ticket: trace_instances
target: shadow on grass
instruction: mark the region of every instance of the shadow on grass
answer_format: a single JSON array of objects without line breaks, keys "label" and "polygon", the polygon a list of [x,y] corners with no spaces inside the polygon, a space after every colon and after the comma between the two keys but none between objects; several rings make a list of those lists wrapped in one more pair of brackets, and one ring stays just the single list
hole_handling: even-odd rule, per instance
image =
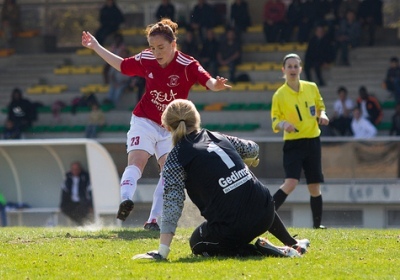
[{"label": "shadow on grass", "polygon": [[141,229],[123,229],[119,230],[103,231],[92,232],[94,231],[89,231],[84,234],[81,232],[77,233],[73,231],[69,232],[69,231],[63,236],[66,238],[75,238],[98,239],[119,240],[121,239],[126,240],[149,239],[158,239],[160,235],[158,231],[152,231]]},{"label": "shadow on grass", "polygon": [[240,257],[211,257],[197,256],[193,255],[191,256],[184,257],[176,260],[170,261],[173,263],[191,263],[206,262],[212,260],[212,261],[216,260],[217,261],[230,260],[234,259],[237,261],[246,261],[263,260],[268,257],[262,256]]},{"label": "shadow on grass", "polygon": [[118,238],[121,239],[128,240],[132,240],[148,238],[155,239],[159,239],[160,235],[161,234],[157,231],[152,231],[140,229],[141,230],[123,229],[124,230],[112,231],[111,230],[112,233],[117,234]]}]

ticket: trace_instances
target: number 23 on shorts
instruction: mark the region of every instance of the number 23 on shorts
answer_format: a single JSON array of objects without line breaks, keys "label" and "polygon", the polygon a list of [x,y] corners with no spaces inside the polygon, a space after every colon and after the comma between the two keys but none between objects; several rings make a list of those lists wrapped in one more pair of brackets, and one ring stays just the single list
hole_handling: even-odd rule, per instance
[{"label": "number 23 on shorts", "polygon": [[130,146],[134,146],[139,145],[140,141],[140,136],[136,136],[131,138],[131,142]]}]

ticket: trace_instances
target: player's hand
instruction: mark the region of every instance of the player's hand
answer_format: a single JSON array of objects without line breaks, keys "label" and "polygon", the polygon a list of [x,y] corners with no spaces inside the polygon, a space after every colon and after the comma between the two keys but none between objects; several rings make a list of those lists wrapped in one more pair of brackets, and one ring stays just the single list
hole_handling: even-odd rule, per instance
[{"label": "player's hand", "polygon": [[149,252],[148,252],[144,254],[138,254],[132,257],[133,260],[142,259],[146,259],[159,261],[162,260],[166,260],[158,251],[154,250]]},{"label": "player's hand", "polygon": [[257,167],[259,164],[259,157],[257,156],[258,157],[250,158],[243,159],[244,163],[249,167]]},{"label": "player's hand", "polygon": [[218,76],[216,78],[215,89],[218,90],[223,90],[229,88],[230,88],[233,86],[226,84],[228,81],[228,79]]},{"label": "player's hand", "polygon": [[82,45],[87,48],[93,49],[95,46],[99,44],[95,37],[89,32],[83,31],[82,34]]}]

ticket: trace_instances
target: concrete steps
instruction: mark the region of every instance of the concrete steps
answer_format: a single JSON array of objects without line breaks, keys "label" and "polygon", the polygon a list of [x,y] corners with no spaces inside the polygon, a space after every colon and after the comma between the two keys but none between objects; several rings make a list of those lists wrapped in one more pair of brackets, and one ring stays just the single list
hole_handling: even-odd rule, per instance
[{"label": "concrete steps", "polygon": [[[9,94],[16,85],[26,91],[29,86],[43,82],[50,84],[65,84],[69,87],[65,92],[58,94],[24,95],[32,101],[37,101],[49,106],[56,100],[61,100],[70,105],[73,98],[81,96],[80,88],[88,84],[102,84],[102,74],[58,75],[53,72],[56,67],[67,64],[78,65],[104,65],[103,60],[96,55],[78,55],[74,53],[65,53],[61,54],[45,54],[17,55],[7,58],[0,59],[0,91],[4,93],[0,95],[0,105],[3,109],[9,103]],[[332,109],[333,103],[337,97],[336,90],[341,85],[348,87],[350,97],[354,99],[358,98],[358,88],[363,85],[381,101],[386,101],[388,95],[381,87],[381,83],[385,75],[389,62],[390,57],[399,53],[400,47],[392,46],[388,47],[362,47],[352,51],[351,56],[351,67],[345,67],[333,65],[324,73],[328,85],[319,89],[325,101],[328,112]],[[191,90],[190,99],[197,104],[208,104],[221,102],[230,103],[270,103],[274,90],[254,91],[225,91],[216,93],[209,91],[199,92]],[[208,111],[201,111],[203,122],[208,123],[218,121],[222,123],[241,122],[245,121],[258,122],[261,130],[265,130],[264,135],[271,135],[269,111],[254,112],[232,111],[225,112],[221,111],[212,112]],[[113,122],[129,123],[129,119],[123,119],[120,115],[129,114],[129,109],[136,104],[136,93],[127,92],[121,97],[121,101],[116,110],[106,113]],[[252,71],[238,71],[238,74],[247,73],[254,82],[269,82],[283,81],[281,70]],[[244,53],[245,62],[251,61],[256,62],[269,61],[279,63],[286,52],[278,51],[276,52],[248,52]],[[72,123],[84,123],[86,115],[74,117],[70,116],[66,117],[66,121]],[[51,113],[40,119],[46,124],[51,124]],[[106,97],[106,93],[96,93],[98,98],[101,103]],[[392,110],[385,108],[385,120],[389,120]],[[222,71],[222,75],[228,74]]]}]

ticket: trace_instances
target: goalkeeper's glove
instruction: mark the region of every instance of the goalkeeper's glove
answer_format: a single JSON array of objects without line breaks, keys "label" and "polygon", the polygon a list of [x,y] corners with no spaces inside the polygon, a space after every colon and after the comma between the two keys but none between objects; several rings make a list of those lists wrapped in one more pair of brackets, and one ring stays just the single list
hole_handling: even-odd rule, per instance
[{"label": "goalkeeper's glove", "polygon": [[158,251],[156,250],[151,251],[144,254],[139,254],[132,257],[132,259],[142,259],[161,260],[166,260],[167,257],[170,251],[170,248],[167,246],[163,244],[161,244],[159,245],[159,249]]},{"label": "goalkeeper's glove", "polygon": [[160,260],[165,260],[165,259],[158,251],[154,250],[155,251],[151,251],[144,254],[139,254],[132,257],[133,260],[140,259]]},{"label": "goalkeeper's glove", "polygon": [[259,157],[257,156],[253,158],[249,158],[243,159],[244,163],[249,167],[257,167],[259,163]]}]

